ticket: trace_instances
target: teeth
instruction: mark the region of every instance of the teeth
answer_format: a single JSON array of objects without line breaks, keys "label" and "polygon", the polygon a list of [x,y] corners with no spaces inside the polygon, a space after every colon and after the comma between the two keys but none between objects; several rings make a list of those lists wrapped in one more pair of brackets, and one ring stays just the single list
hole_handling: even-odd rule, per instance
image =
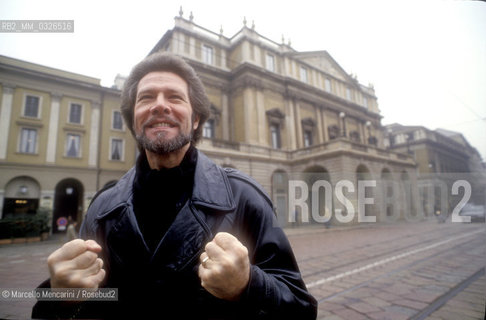
[{"label": "teeth", "polygon": [[167,123],[157,123],[153,125],[151,126],[153,127],[171,127],[171,125]]}]

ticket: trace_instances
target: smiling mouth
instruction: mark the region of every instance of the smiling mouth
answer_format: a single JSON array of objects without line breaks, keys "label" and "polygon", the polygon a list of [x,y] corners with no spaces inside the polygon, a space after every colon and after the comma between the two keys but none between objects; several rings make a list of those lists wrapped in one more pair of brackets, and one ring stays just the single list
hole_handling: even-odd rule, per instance
[{"label": "smiling mouth", "polygon": [[175,127],[175,125],[170,123],[164,122],[160,123],[155,123],[148,126],[150,128],[171,128]]}]

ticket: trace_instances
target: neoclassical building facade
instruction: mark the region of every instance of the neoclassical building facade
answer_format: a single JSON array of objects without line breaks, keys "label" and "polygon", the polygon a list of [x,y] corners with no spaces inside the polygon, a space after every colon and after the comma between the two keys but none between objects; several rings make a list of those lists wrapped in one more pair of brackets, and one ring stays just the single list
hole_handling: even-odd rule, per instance
[{"label": "neoclassical building facade", "polygon": [[[174,28],[166,32],[150,52],[168,51],[184,57],[195,69],[201,77],[211,101],[211,116],[204,129],[205,138],[199,147],[220,165],[234,167],[254,177],[271,196],[276,208],[276,212],[282,225],[291,225],[297,212],[296,223],[307,218],[301,211],[301,206],[292,206],[293,201],[289,197],[289,181],[305,179],[309,194],[307,198],[308,212],[312,211],[312,197],[311,188],[315,180],[327,180],[332,188],[330,213],[334,213],[334,208],[349,209],[335,196],[335,188],[340,180],[350,180],[357,189],[348,198],[357,212],[359,206],[357,194],[358,180],[376,180],[378,185],[366,192],[374,199],[374,204],[367,205],[367,214],[380,215],[388,209],[381,204],[387,195],[380,191],[380,180],[409,184],[416,180],[416,167],[413,158],[406,154],[391,151],[386,147],[377,100],[373,87],[360,84],[356,78],[346,73],[326,51],[298,52],[288,44],[275,42],[259,34],[254,28],[243,25],[242,29],[230,38],[197,25],[192,18],[186,19],[181,14],[175,18]],[[318,196],[325,200],[323,188]],[[309,214],[309,221],[316,220]],[[400,196],[396,189],[394,197]],[[392,197],[390,189],[387,197]]]},{"label": "neoclassical building facade", "polygon": [[[346,223],[359,223],[359,215],[376,216],[377,222],[384,217],[403,217],[405,208],[413,208],[415,202],[412,187],[416,180],[416,164],[412,156],[387,148],[376,96],[372,86],[360,84],[356,78],[346,73],[326,51],[298,52],[288,44],[275,42],[261,35],[245,23],[240,31],[230,38],[200,26],[180,14],[175,20],[174,28],[166,32],[150,53],[168,51],[181,56],[193,66],[202,79],[211,102],[211,115],[203,130],[204,137],[198,147],[218,164],[238,169],[254,178],[272,198],[279,224],[286,226],[323,222],[330,215],[329,223],[338,224],[346,220],[336,218],[336,211],[349,218]],[[95,193],[105,185],[120,178],[135,162],[137,154],[136,146],[120,115],[120,82],[111,88],[102,87],[97,79],[0,56],[0,202],[2,217],[21,212],[32,212],[40,206],[53,209],[53,230],[59,217],[71,216],[80,221]],[[359,185],[359,181],[376,181],[371,184]]]}]

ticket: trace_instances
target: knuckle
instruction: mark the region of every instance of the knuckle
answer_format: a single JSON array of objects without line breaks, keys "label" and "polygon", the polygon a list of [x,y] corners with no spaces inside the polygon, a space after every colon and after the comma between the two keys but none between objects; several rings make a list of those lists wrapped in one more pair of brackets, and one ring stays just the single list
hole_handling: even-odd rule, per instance
[{"label": "knuckle", "polygon": [[56,255],[57,251],[56,251],[52,253],[48,256],[47,261],[47,263],[49,267],[54,267],[55,264],[57,259],[56,260]]},{"label": "knuckle", "polygon": [[248,251],[246,247],[242,246],[239,246],[237,249],[237,253],[240,258],[243,258],[247,256],[248,255]]},{"label": "knuckle", "polygon": [[102,269],[104,264],[104,262],[101,258],[97,258],[98,264],[99,264],[99,268]]},{"label": "knuckle", "polygon": [[66,281],[65,281],[68,287],[80,287],[79,285],[82,281],[81,277],[79,275],[75,274],[71,274],[71,275],[67,277]]},{"label": "knuckle", "polygon": [[209,247],[210,248],[213,244],[212,242],[213,241],[209,242],[205,245],[205,251],[207,251]]},{"label": "knuckle", "polygon": [[64,281],[69,280],[70,276],[70,272],[67,269],[63,268],[59,268],[59,267],[53,269],[53,276],[57,278],[57,279],[64,280]]},{"label": "knuckle", "polygon": [[213,272],[214,277],[218,277],[216,278],[222,277],[222,276],[228,268],[224,263],[213,268],[212,272]]},{"label": "knuckle", "polygon": [[84,240],[79,239],[75,239],[63,244],[64,245],[60,248],[64,251],[71,250],[75,248],[79,248],[86,247]]},{"label": "knuckle", "polygon": [[220,232],[216,234],[214,238],[216,240],[220,240],[224,238],[225,236],[224,237],[225,233],[224,232]]},{"label": "knuckle", "polygon": [[95,253],[90,251],[86,251],[84,254],[87,260],[91,262],[91,261],[95,261],[98,257],[99,256]]},{"label": "knuckle", "polygon": [[218,270],[221,269],[228,269],[231,265],[229,261],[225,258],[220,261],[220,268],[218,268]]}]

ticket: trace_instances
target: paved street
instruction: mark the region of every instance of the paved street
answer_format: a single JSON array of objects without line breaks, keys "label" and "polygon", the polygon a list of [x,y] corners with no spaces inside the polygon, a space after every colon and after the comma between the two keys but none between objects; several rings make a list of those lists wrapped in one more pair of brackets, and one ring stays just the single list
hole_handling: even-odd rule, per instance
[{"label": "paved street", "polygon": [[416,223],[402,223],[391,225],[361,225],[355,229],[321,230],[311,233],[290,236],[306,284],[319,303],[319,319],[339,320],[368,319],[484,319],[486,294],[485,268],[486,264],[486,233],[485,224],[438,223],[434,221]]},{"label": "paved street", "polygon": [[[486,224],[438,223],[434,221],[416,223],[374,224],[325,229],[321,226],[286,230],[295,252],[305,281],[309,289],[319,302],[319,319],[339,320],[366,319],[428,319],[432,320],[473,319],[484,319],[486,294]],[[29,244],[0,246],[0,288],[33,288],[47,277],[46,257],[61,244],[61,239]],[[13,319],[24,319],[29,317],[34,300],[12,301],[0,300],[0,318]]]}]

